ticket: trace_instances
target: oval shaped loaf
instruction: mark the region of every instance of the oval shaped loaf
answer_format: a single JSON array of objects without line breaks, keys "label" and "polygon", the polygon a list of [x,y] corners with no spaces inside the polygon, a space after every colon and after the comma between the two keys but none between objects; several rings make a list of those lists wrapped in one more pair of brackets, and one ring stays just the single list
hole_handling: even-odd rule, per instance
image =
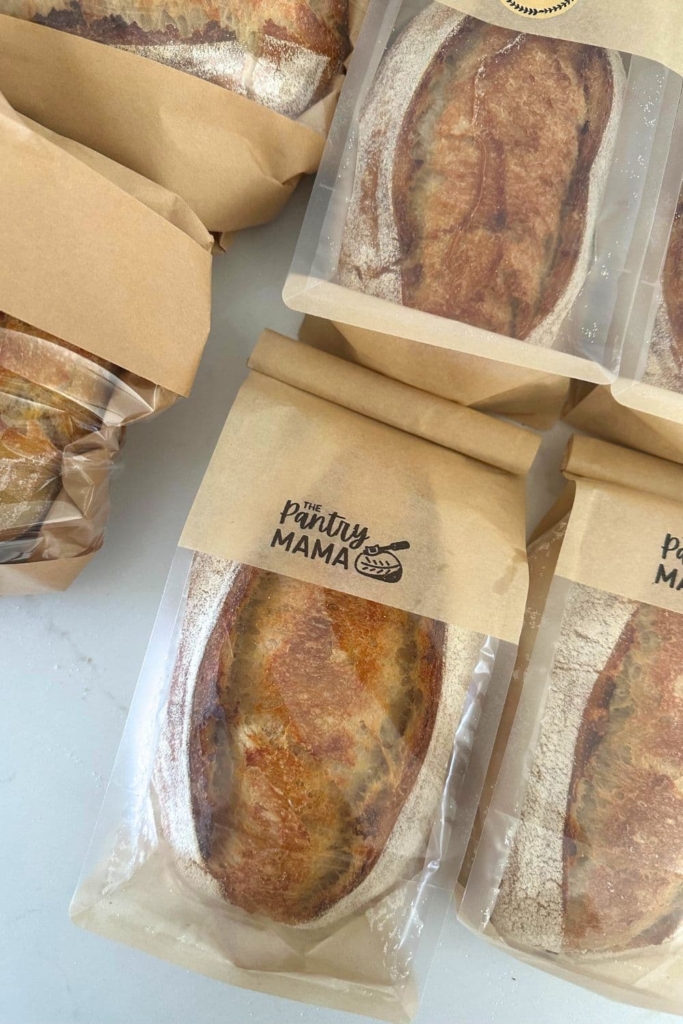
[{"label": "oval shaped loaf", "polygon": [[220,85],[252,99],[284,115],[295,118],[328,93],[350,49],[348,0],[158,0],[4,0],[0,0],[1,12],[130,51]]},{"label": "oval shaped loaf", "polygon": [[537,743],[521,809],[492,918],[493,925],[507,942],[525,948],[572,956],[607,955],[659,945],[680,931],[683,915],[683,616],[573,583],[559,635]]},{"label": "oval shaped loaf", "polygon": [[431,620],[264,571],[197,554],[194,563],[183,632],[156,769],[163,828],[182,873],[240,909],[287,925],[326,924],[369,903],[415,872],[438,807],[457,728],[481,639],[467,633],[460,637],[458,672],[453,674],[446,627]]},{"label": "oval shaped loaf", "polygon": [[596,217],[612,155],[626,77],[620,55],[595,48],[494,27],[433,2],[410,23],[385,57],[361,116],[356,172],[339,263],[339,283],[384,299],[532,343],[549,346],[581,289],[590,263]]},{"label": "oval shaped loaf", "polygon": [[568,802],[564,852],[564,948],[577,951],[608,952],[659,944],[676,932],[683,921],[683,615],[642,604],[632,614],[596,683],[585,709],[578,737]]}]

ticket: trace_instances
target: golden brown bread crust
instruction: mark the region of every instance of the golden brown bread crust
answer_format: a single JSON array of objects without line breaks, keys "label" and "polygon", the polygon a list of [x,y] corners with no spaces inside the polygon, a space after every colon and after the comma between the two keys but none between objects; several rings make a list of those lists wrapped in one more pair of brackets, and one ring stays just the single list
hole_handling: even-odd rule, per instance
[{"label": "golden brown bread crust", "polygon": [[[0,312],[0,542],[12,540],[21,535],[39,529],[50,507],[61,490],[61,465],[64,449],[99,426],[101,412],[106,405],[110,388],[107,374],[95,372],[93,363],[107,368],[108,364],[14,318]],[[84,398],[90,399],[90,407],[82,403]]]},{"label": "golden brown bread crust", "polygon": [[[294,118],[329,92],[333,78],[340,73],[350,48],[348,0],[169,0],[120,0],[114,5],[96,0],[2,0],[0,10],[108,45],[120,46],[246,95]],[[282,75],[283,94],[279,96],[275,80],[257,81],[248,57]],[[298,76],[302,79],[299,85],[283,80]],[[312,60],[314,54],[323,60]]]},{"label": "golden brown bread crust", "polygon": [[358,887],[378,861],[427,755],[441,695],[445,627],[428,619],[252,568],[240,567],[206,648],[194,691],[189,739],[190,786],[195,829],[205,866],[218,883],[225,899],[247,911],[290,925],[313,921]]},{"label": "golden brown bread crust", "polygon": [[632,614],[607,665],[597,681],[584,715],[578,739],[568,801],[564,855],[564,943],[568,951],[609,952],[660,944],[677,930],[683,920],[683,740],[683,615],[643,605]]},{"label": "golden brown bread crust", "polygon": [[[578,266],[586,236],[591,177],[613,110],[615,87],[611,58],[603,49],[504,30],[452,12],[432,14],[428,7],[425,14],[442,22],[450,17],[453,27],[426,67],[415,62],[411,99],[394,148],[390,195],[381,172],[383,123],[365,125],[369,154],[360,152],[356,201],[348,220],[340,264],[341,283],[388,299],[386,277],[399,267],[399,294],[391,297],[407,306],[525,340],[557,309]],[[395,251],[378,257],[371,239],[382,241],[382,203],[393,207],[396,235]],[[375,87],[391,92],[393,75],[389,72]],[[421,30],[418,17],[397,44],[406,47],[407,34]],[[375,99],[371,99],[363,119],[372,121]],[[405,74],[403,63],[392,72]],[[364,237],[366,252],[357,242]]]}]

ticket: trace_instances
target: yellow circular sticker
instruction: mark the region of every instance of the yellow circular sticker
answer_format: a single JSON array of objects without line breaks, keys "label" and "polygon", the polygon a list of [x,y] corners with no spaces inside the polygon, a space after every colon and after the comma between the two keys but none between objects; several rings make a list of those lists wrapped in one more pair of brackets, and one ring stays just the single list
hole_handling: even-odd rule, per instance
[{"label": "yellow circular sticker", "polygon": [[579,0],[556,0],[553,3],[548,0],[533,3],[522,0],[500,0],[505,7],[524,17],[535,18],[550,18],[563,14],[576,4]]}]

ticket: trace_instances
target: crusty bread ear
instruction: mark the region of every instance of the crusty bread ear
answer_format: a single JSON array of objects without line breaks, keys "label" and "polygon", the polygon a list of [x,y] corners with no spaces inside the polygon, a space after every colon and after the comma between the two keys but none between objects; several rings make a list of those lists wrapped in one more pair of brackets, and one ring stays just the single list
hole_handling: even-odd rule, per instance
[{"label": "crusty bread ear", "polygon": [[357,166],[339,266],[340,283],[378,297],[535,344],[551,345],[584,282],[591,261],[594,229],[614,146],[626,81],[622,58],[598,48],[505,30],[467,17],[436,3],[414,18],[385,57],[361,117]]}]

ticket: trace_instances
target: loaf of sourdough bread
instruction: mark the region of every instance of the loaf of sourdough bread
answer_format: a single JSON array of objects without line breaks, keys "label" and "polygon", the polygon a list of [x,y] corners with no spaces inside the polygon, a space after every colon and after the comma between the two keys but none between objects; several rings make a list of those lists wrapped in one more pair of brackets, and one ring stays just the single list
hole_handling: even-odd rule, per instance
[{"label": "loaf of sourdough bread", "polygon": [[197,76],[255,100],[284,115],[295,118],[328,93],[350,49],[348,0],[220,0],[216,3],[205,0],[114,0],[0,0],[0,12],[118,47]]},{"label": "loaf of sourdough bread", "polygon": [[535,344],[550,345],[580,290],[591,262],[595,222],[610,164],[623,99],[625,75],[621,56],[601,49],[502,29],[463,15],[434,2],[411,21],[384,58],[360,119],[357,164],[339,263],[339,283],[380,298]]},{"label": "loaf of sourdough bread", "polygon": [[523,948],[575,955],[607,955],[659,945],[679,933],[683,920],[683,708],[680,667],[683,662],[683,616],[573,583],[563,620],[526,793],[491,922],[505,941]]},{"label": "loaf of sourdough bread", "polygon": [[62,485],[61,475],[62,457],[66,447],[99,428],[112,388],[109,364],[0,312],[0,563],[8,553],[13,557],[17,546],[2,543],[39,530]]},{"label": "loaf of sourdough bread", "polygon": [[198,553],[194,558],[166,718],[156,759],[155,776],[163,832],[181,875],[199,888],[246,912],[289,926],[323,926],[370,904],[419,871],[430,829],[436,818],[458,724],[483,638],[406,612]]}]

